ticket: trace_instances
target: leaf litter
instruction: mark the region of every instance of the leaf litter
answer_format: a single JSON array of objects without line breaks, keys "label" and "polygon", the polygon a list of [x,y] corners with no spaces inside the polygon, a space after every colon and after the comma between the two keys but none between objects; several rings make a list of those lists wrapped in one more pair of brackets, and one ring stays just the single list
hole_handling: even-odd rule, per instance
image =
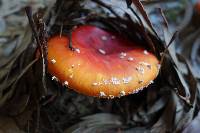
[{"label": "leaf litter", "polygon": [[[5,20],[13,23],[14,17],[19,22],[25,15],[24,7],[30,4],[23,1],[16,0],[15,3],[6,4],[6,1],[2,1],[0,10],[4,11],[3,17],[1,30],[6,32],[0,32],[1,43],[0,48],[0,58],[1,62],[0,69],[0,111],[4,116],[8,116],[17,123],[17,128],[26,132],[82,132],[86,133],[93,132],[171,132],[190,131],[192,124],[198,122],[198,116],[200,98],[199,87],[199,67],[200,61],[198,28],[194,23],[193,16],[198,15],[191,10],[179,15],[184,17],[184,22],[179,25],[179,17],[174,21],[170,21],[170,17],[165,18],[164,14],[170,15],[175,10],[168,8],[164,5],[178,2],[173,0],[169,2],[163,1],[153,1],[126,0],[127,7],[120,7],[115,0],[110,0],[110,5],[106,2],[98,0],[92,0],[66,1],[62,0],[54,1],[45,4],[41,1],[36,2],[38,6],[33,6],[34,13],[42,15],[46,25],[46,29],[49,36],[56,34],[69,34],[70,29],[76,25],[88,23],[97,25],[103,28],[117,32],[120,34],[127,33],[128,38],[139,35],[134,41],[139,41],[144,40],[148,48],[152,50],[162,61],[160,74],[153,84],[143,91],[137,94],[131,95],[118,99],[111,100],[99,99],[85,96],[78,94],[70,89],[63,87],[56,82],[52,82],[48,73],[43,74],[42,60],[35,59],[35,52],[37,47],[37,43],[28,24],[28,19],[20,25],[24,28],[19,28],[19,24],[14,24],[4,23]],[[151,19],[152,14],[157,15],[163,23],[156,23],[162,29],[157,29]],[[179,9],[184,11],[187,6],[191,8],[191,4],[183,0],[179,3],[183,6]],[[9,41],[14,42],[9,44],[14,46],[9,53],[3,53]],[[152,5],[159,5],[162,9],[153,7]],[[43,80],[45,80],[47,87],[45,91]],[[176,31],[177,29],[179,34],[170,34]],[[16,7],[9,11],[11,5]],[[117,10],[125,14],[117,14]],[[37,21],[37,17],[33,16],[35,22]],[[35,10],[40,8],[45,8],[42,10]],[[42,36],[42,30],[38,31]],[[86,6],[85,2],[91,3]],[[170,24],[166,23],[168,19]],[[9,20],[5,19],[9,16]],[[161,38],[160,33],[163,35]]]}]

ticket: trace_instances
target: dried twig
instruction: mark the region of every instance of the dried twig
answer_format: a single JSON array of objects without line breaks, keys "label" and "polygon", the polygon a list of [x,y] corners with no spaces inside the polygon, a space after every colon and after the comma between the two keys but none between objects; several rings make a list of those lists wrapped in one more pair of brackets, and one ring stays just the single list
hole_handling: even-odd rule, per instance
[{"label": "dried twig", "polygon": [[29,23],[31,27],[33,34],[34,37],[37,43],[41,57],[42,57],[43,72],[42,79],[43,85],[45,92],[46,93],[47,93],[46,80],[45,81],[46,75],[46,61],[44,53],[45,51],[44,52],[43,47],[40,41],[39,37],[37,33],[36,26],[32,16],[32,11],[31,7],[26,7],[25,9],[27,17],[28,17]]}]

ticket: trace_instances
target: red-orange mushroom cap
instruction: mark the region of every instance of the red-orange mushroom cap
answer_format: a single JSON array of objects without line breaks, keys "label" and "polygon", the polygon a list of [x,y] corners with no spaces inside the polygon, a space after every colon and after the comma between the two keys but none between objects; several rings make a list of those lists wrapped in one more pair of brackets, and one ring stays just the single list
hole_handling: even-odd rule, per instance
[{"label": "red-orange mushroom cap", "polygon": [[106,31],[95,26],[87,25],[76,28],[72,33],[72,38],[71,40],[75,51],[68,49],[69,41],[68,37],[62,36],[63,37],[56,36],[51,38],[48,42],[48,68],[49,72],[53,75],[53,79],[59,79],[59,81],[73,89],[78,92],[86,95],[105,98],[111,98],[118,97],[130,94],[135,93],[147,86],[157,77],[159,70],[159,62],[155,56],[146,50],[141,46],[121,37],[119,35]]}]

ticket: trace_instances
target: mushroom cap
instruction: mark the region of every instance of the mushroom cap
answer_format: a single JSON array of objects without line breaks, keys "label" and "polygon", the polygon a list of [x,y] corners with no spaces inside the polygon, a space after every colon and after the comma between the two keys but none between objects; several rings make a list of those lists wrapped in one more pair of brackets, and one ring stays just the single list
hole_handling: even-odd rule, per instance
[{"label": "mushroom cap", "polygon": [[159,70],[159,62],[155,56],[146,50],[141,46],[122,37],[116,34],[106,31],[95,26],[88,25],[84,25],[77,28],[73,30],[71,40],[75,51],[70,50],[68,46],[69,45],[69,41],[68,37],[64,36],[61,37],[57,36],[52,37],[48,42],[48,71],[61,82],[66,85],[78,92],[86,95],[105,98],[111,98],[118,97],[130,94],[135,93],[147,86],[155,79],[158,74]]}]

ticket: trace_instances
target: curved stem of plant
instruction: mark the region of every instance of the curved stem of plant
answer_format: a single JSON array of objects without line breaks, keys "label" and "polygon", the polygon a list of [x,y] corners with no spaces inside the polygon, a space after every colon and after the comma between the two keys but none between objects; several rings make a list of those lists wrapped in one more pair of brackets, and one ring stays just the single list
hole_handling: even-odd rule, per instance
[{"label": "curved stem of plant", "polygon": [[69,36],[69,45],[68,45],[70,49],[70,50],[75,51],[75,49],[72,45],[72,35],[70,31]]}]

